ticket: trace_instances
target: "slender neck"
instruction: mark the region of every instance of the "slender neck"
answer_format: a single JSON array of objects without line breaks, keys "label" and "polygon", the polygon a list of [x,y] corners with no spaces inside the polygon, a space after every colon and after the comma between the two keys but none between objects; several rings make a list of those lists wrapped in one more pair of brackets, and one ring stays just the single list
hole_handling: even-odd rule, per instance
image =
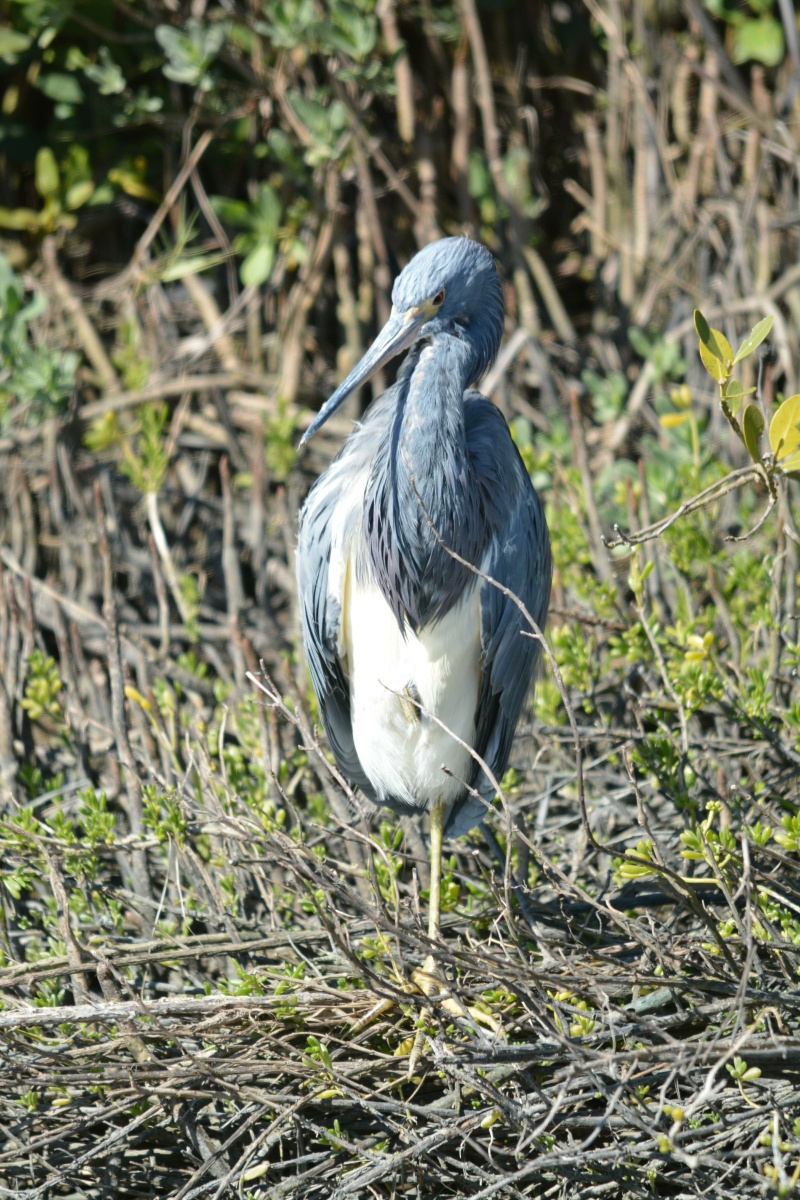
[{"label": "slender neck", "polygon": [[463,396],[470,382],[469,375],[472,356],[464,343],[449,335],[439,335],[423,345],[409,375],[401,417],[397,449],[398,465],[413,473],[420,489],[438,488],[442,482],[452,488],[462,479],[467,457],[465,433]]},{"label": "slender neck", "polygon": [[406,618],[417,629],[444,615],[454,605],[468,584],[473,574],[447,551],[451,551],[477,566],[483,553],[483,535],[473,497],[470,460],[466,439],[463,397],[476,369],[469,346],[453,335],[437,334],[408,356],[397,385],[397,405],[387,430],[387,442],[376,458],[365,499],[365,530],[374,577],[402,626]]}]

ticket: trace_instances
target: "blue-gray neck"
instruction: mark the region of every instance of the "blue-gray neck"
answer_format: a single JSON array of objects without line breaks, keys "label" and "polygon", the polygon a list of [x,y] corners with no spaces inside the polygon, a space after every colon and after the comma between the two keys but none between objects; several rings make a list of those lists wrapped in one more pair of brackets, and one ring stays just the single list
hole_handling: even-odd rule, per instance
[{"label": "blue-gray neck", "polygon": [[417,630],[442,617],[457,601],[475,574],[448,554],[448,548],[478,567],[489,539],[472,482],[472,469],[465,433],[463,393],[487,364],[477,362],[474,348],[455,334],[439,332],[414,347],[403,364],[395,389],[397,401],[373,466],[365,496],[364,527],[373,574],[402,629],[406,619]]}]

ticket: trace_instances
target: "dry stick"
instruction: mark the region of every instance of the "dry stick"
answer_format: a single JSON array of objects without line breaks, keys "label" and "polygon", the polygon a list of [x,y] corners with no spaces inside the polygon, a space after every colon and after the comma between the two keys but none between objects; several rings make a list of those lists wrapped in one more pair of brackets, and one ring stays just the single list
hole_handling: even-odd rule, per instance
[{"label": "dry stick", "polygon": [[770,612],[772,627],[769,637],[768,682],[768,692],[772,698],[776,697],[783,639],[781,630],[783,614],[781,610],[782,596],[782,579],[786,554],[787,539],[784,520],[779,515],[777,525],[777,551],[772,563],[770,598]]},{"label": "dry stick", "polygon": [[[22,580],[24,586],[31,589],[39,597],[44,597],[51,603],[60,607],[71,620],[74,627],[90,625],[105,631],[107,627],[103,617],[93,611],[62,595],[49,585],[25,573],[11,552],[0,543],[0,560],[16,575]],[[126,658],[130,661],[135,661],[136,655],[143,646],[150,652],[150,646],[142,640],[122,636],[119,640],[126,653]],[[195,678],[191,679],[192,686],[211,694],[211,689]],[[187,677],[175,663],[170,663],[170,669],[177,672],[187,683]],[[216,627],[212,626],[205,632],[205,636],[216,636],[220,633]],[[77,640],[75,643],[76,651],[80,644]],[[16,613],[16,603],[12,611]],[[11,678],[10,672],[7,678]]]},{"label": "dry stick", "polygon": [[[736,113],[744,113],[750,122],[766,133],[770,132],[770,123],[766,121],[752,104],[750,95],[743,85],[741,77],[733,66],[723,43],[717,34],[714,24],[698,0],[684,0],[682,5],[685,15],[699,28],[703,40],[711,50],[727,82],[727,88],[715,79],[712,84]],[[698,63],[692,59],[688,59],[692,69],[702,78],[703,72]]]},{"label": "dry stick", "polygon": [[[197,275],[189,272],[182,278],[182,282],[199,313],[208,334],[208,338],[219,358],[221,364],[226,371],[235,376],[241,367],[237,347],[226,328],[229,318],[223,318],[212,293]],[[242,306],[242,297],[238,297],[237,309]]]},{"label": "dry stick", "polygon": [[[136,836],[142,837],[144,829],[141,785],[128,736],[125,711],[124,682],[111,553],[105,526],[105,515],[99,483],[95,483],[94,492],[99,549],[103,575],[103,615],[106,626],[109,681],[111,694],[112,724],[119,762],[124,772],[124,780],[128,803],[127,807],[130,830]],[[133,849],[131,853],[131,866],[135,894],[152,902],[153,896],[149,876],[146,854],[143,850]]]},{"label": "dry stick", "polygon": [[[460,0],[458,7],[469,44],[475,70],[477,87],[477,101],[481,114],[486,153],[496,193],[507,206],[515,227],[520,225],[516,207],[504,174],[501,150],[501,142],[496,116],[490,67],[475,0]],[[575,340],[575,331],[540,254],[525,244],[521,229],[515,228],[515,240],[519,242],[525,262],[538,287],[555,329],[564,341]]]},{"label": "dry stick", "polygon": [[474,204],[469,191],[469,164],[472,100],[470,90],[466,48],[462,41],[455,51],[451,80],[451,104],[454,127],[451,145],[451,169],[455,183],[459,217],[460,221],[466,225],[474,220]]},{"label": "dry stick", "polygon": [[351,127],[358,150],[373,160],[386,179],[389,190],[397,192],[413,216],[416,223],[420,217],[420,208],[419,203],[383,151],[379,139],[368,134],[358,112],[353,106],[349,96],[335,77],[331,81],[331,85],[337,97],[348,110],[351,120]]},{"label": "dry stick", "polygon": [[79,1005],[86,1004],[90,999],[81,970],[83,966],[83,954],[72,929],[70,919],[69,900],[60,866],[55,857],[46,847],[42,846],[41,850],[49,869],[51,887],[56,904],[59,932],[66,948],[66,955],[70,970],[70,979],[75,1003]]},{"label": "dry stick", "polygon": [[130,263],[120,274],[100,284],[95,293],[98,298],[113,298],[121,288],[137,277],[140,272],[145,255],[171,209],[213,138],[214,134],[212,130],[206,130],[200,136],[194,148],[189,154],[142,236],[136,244]]},{"label": "dry stick", "polygon": [[[10,703],[12,707],[16,700],[21,699],[19,670],[20,666],[20,644],[19,611],[13,580],[10,574],[5,574],[1,581],[4,586],[4,595],[8,616],[8,633],[6,645],[6,658],[4,666],[4,677]],[[24,573],[14,557],[0,544],[0,558],[12,571],[16,571],[24,579]]]},{"label": "dry stick", "polygon": [[16,809],[18,801],[16,787],[17,762],[13,741],[13,725],[11,705],[2,675],[0,673],[0,797],[5,811],[10,812]]},{"label": "dry stick", "polygon": [[64,680],[66,693],[65,708],[68,723],[76,743],[82,772],[85,776],[90,777],[89,756],[89,748],[86,737],[87,718],[70,649],[69,636],[60,606],[53,606],[52,623],[59,651],[60,669]]},{"label": "dry stick", "polygon": [[54,291],[60,303],[69,316],[79,342],[97,374],[102,385],[105,389],[116,390],[119,386],[118,376],[93,325],[89,319],[80,300],[73,293],[67,281],[60,272],[57,261],[55,237],[48,237],[43,240],[41,251],[44,264]]},{"label": "dry stick", "polygon": [[383,38],[390,57],[394,59],[394,73],[396,93],[397,126],[401,138],[406,144],[410,144],[414,138],[415,113],[414,108],[414,83],[407,50],[399,34],[396,9],[396,0],[379,0],[375,10],[381,23]]},{"label": "dry stick", "polygon": [[327,170],[325,180],[325,215],[319,227],[312,254],[301,269],[288,297],[285,315],[281,323],[282,352],[278,396],[283,403],[294,401],[298,390],[304,351],[304,340],[308,317],[317,299],[325,279],[325,272],[331,253],[338,217],[339,177],[337,164],[331,164]]},{"label": "dry stick", "polygon": [[[481,114],[486,155],[496,191],[503,200],[510,201],[509,191],[503,170],[500,136],[497,124],[490,67],[480,22],[474,0],[459,0],[458,7],[469,44],[476,75],[477,101]],[[513,201],[509,206],[513,212]]]},{"label": "dry stick", "polygon": [[223,505],[223,544],[222,561],[226,592],[228,615],[233,625],[245,606],[245,596],[236,544],[236,530],[234,500],[231,482],[229,465],[227,457],[223,456],[220,462],[220,474]]},{"label": "dry stick", "polygon": [[170,644],[170,624],[168,594],[155,541],[151,533],[148,533],[148,540],[152,569],[152,574],[156,593],[159,617],[160,644],[158,650],[159,656],[163,658],[168,655]]},{"label": "dry stick", "polygon": [[[243,1011],[267,1013],[286,1004],[286,996],[237,996],[217,994],[208,996],[179,996],[149,1000],[117,1001],[53,1007],[28,1007],[14,1011],[0,1012],[0,1030],[22,1029],[40,1025],[46,1028],[66,1021],[111,1024],[141,1018],[152,1020],[168,1017],[194,1017],[206,1015],[214,1016]],[[291,997],[299,1005],[307,1005],[312,1009],[341,1003],[346,995],[339,990],[321,988],[316,991],[291,992]],[[96,970],[96,964],[92,964],[92,970]]]},{"label": "dry stick", "polygon": [[[16,787],[17,757],[14,749],[12,700],[14,685],[13,674],[9,669],[10,663],[6,658],[9,647],[10,607],[7,590],[7,576],[0,565],[0,801],[4,810],[10,812],[17,808],[17,791]],[[10,690],[6,685],[6,680],[10,683]],[[8,660],[12,659],[9,651]]]},{"label": "dry stick", "polygon": [[590,112],[586,115],[584,127],[584,137],[589,163],[591,183],[591,196],[587,196],[593,215],[593,222],[589,229],[591,254],[599,261],[603,258],[603,243],[597,230],[606,229],[607,195],[607,176],[600,135],[595,114]]},{"label": "dry stick", "polygon": [[590,546],[595,568],[604,583],[615,585],[615,579],[613,569],[603,535],[602,527],[595,502],[593,484],[589,466],[577,387],[573,384],[569,389],[571,436],[573,452],[580,471],[588,520],[591,533]]},{"label": "dry stick", "polygon": [[[373,298],[379,326],[383,327],[390,315],[391,276],[387,246],[380,220],[368,159],[361,145],[357,142],[355,148],[355,158],[359,187],[359,211],[361,218],[359,225],[359,264],[361,269],[360,304],[363,319],[367,321],[373,318]],[[373,395],[378,395],[383,389],[383,370],[374,373],[372,383]],[[373,271],[369,272],[370,261],[378,258]]]},{"label": "dry stick", "polygon": [[522,248],[523,257],[536,284],[557,334],[562,341],[570,343],[577,339],[577,333],[542,257],[534,247],[525,244]]},{"label": "dry stick", "polygon": [[165,579],[184,623],[188,623],[191,615],[188,608],[180,587],[180,582],[166,535],[161,522],[158,504],[158,492],[153,490],[145,492],[145,505],[152,538],[162,565]]},{"label": "dry stick", "polygon": [[[223,227],[208,197],[197,170],[193,169],[190,179],[195,196],[206,219],[224,253],[228,283],[229,300],[234,303],[238,296],[237,276],[234,251]],[[257,294],[256,289],[250,289],[253,295]]]},{"label": "dry stick", "polygon": [[755,478],[764,478],[764,471],[760,464],[751,464],[734,471],[722,479],[707,487],[690,500],[685,502],[671,515],[658,521],[630,536],[622,531],[616,523],[613,527],[616,539],[608,541],[603,534],[603,539],[608,549],[612,549],[622,544],[635,546],[658,537],[670,527],[681,517],[743,486]]},{"label": "dry stick", "polygon": [[[336,311],[337,318],[345,333],[345,343],[337,352],[337,372],[340,378],[346,377],[364,354],[356,296],[352,284],[350,251],[343,241],[337,239],[332,250],[338,304]],[[345,402],[341,410],[348,420],[354,421],[358,419],[360,411],[357,393],[353,393]]]},{"label": "dry stick", "polygon": [[621,17],[616,23],[596,0],[583,0],[595,21],[599,24],[619,58],[627,76],[646,114],[653,138],[658,147],[660,165],[671,193],[675,193],[677,182],[673,158],[663,130],[663,125],[648,93],[646,84],[638,68],[631,58],[628,48],[625,44],[621,31],[623,23]]},{"label": "dry stick", "polygon": [[[144,388],[108,396],[102,400],[83,405],[80,410],[81,419],[89,421],[111,412],[118,412],[145,404],[158,399],[180,396],[184,394],[245,385],[264,390],[274,390],[275,379],[260,372],[250,370],[238,363],[234,372],[194,376],[188,376],[151,383]],[[277,414],[277,403],[264,397],[263,402],[270,405],[272,411]]]},{"label": "dry stick", "polygon": [[[295,726],[303,740],[303,748],[314,755],[355,806],[355,795],[349,783],[334,764],[330,762],[302,718],[287,707],[274,684],[267,674],[262,660],[260,679],[249,670],[245,675],[254,686],[266,696],[271,709],[275,709]],[[354,851],[369,848],[371,854],[377,848],[391,874],[391,866],[385,849],[362,832],[355,829],[351,822],[351,816],[334,788],[328,789],[323,782],[326,794],[330,800],[337,818],[355,840]],[[360,886],[366,881],[356,876],[356,886],[362,899],[369,899],[369,893]],[[362,860],[362,869],[367,870],[371,865],[369,857]],[[377,888],[374,895],[379,896],[380,892]],[[320,774],[321,782],[326,775]]]},{"label": "dry stick", "polygon": [[437,206],[437,176],[434,158],[433,140],[427,127],[422,123],[418,129],[415,149],[416,167],[420,199],[419,204],[420,216],[414,227],[415,236],[418,244],[422,246],[436,240],[439,231],[436,214]]}]

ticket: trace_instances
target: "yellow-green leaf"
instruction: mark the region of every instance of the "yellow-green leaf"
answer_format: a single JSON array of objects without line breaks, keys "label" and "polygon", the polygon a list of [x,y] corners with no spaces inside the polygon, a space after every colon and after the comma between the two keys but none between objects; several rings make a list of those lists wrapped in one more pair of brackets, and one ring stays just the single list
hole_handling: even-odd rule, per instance
[{"label": "yellow-green leaf", "polygon": [[774,321],[773,315],[769,315],[756,324],[738,348],[733,363],[739,362],[753,352],[765,339],[771,331]]},{"label": "yellow-green leaf", "polygon": [[759,439],[764,427],[764,418],[759,408],[754,404],[748,404],[744,411],[742,421],[742,430],[746,447],[754,462],[760,462]]},{"label": "yellow-green leaf", "polygon": [[780,460],[779,466],[783,472],[796,472],[800,471],[800,449]]},{"label": "yellow-green leaf", "polygon": [[58,195],[60,179],[58,167],[53,151],[49,147],[45,146],[40,148],[36,155],[35,162],[35,187],[40,196],[46,200],[53,198]]},{"label": "yellow-green leaf", "polygon": [[694,312],[694,322],[696,331],[701,342],[705,342],[710,335],[710,328],[704,316],[700,310],[696,309]]},{"label": "yellow-green leaf", "polygon": [[675,428],[689,420],[691,415],[687,412],[675,412],[662,414],[659,418],[659,422],[663,428]]},{"label": "yellow-green leaf", "polygon": [[0,227],[31,232],[37,232],[41,224],[40,214],[34,210],[26,208],[8,209],[0,206]]},{"label": "yellow-green leaf", "polygon": [[769,430],[769,440],[772,451],[778,461],[793,453],[800,445],[800,394],[796,394],[784,400],[772,418]]},{"label": "yellow-green leaf", "polygon": [[727,379],[729,372],[725,363],[702,342],[699,347],[699,353],[704,365],[709,373],[718,383],[722,383]]},{"label": "yellow-green leaf", "polygon": [[726,401],[731,412],[734,416],[738,413],[742,405],[744,397],[744,391],[743,386],[738,380],[730,379],[727,383],[723,385],[723,394]]},{"label": "yellow-green leaf", "polygon": [[733,362],[733,351],[725,336],[721,331],[711,328],[699,310],[695,310],[695,327],[702,346],[708,350],[711,356],[718,359],[729,369]]},{"label": "yellow-green leaf", "polygon": [[95,189],[93,180],[84,180],[73,184],[67,189],[65,197],[65,205],[67,209],[72,210],[76,209],[84,205],[91,197]]}]

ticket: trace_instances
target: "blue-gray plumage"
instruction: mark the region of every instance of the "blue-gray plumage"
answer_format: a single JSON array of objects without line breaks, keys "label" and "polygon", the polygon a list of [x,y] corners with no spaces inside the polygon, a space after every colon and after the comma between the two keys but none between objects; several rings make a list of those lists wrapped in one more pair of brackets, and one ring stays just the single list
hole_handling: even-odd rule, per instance
[{"label": "blue-gray plumage", "polygon": [[390,320],[360,363],[328,400],[303,437],[305,442],[356,388],[403,348],[409,350],[393,387],[377,400],[312,490],[301,513],[297,563],[304,643],[322,718],[340,770],[372,799],[400,813],[431,809],[432,871],[436,886],[436,914],[432,884],[430,936],[438,934],[438,887],[442,832],[458,836],[481,822],[494,789],[463,744],[474,749],[498,779],[507,767],[514,732],[541,653],[515,601],[449,554],[449,549],[518,596],[541,629],[546,621],[551,579],[549,536],[540,503],[500,411],[472,387],[497,355],[503,326],[503,291],[489,250],[465,238],[448,238],[429,245],[414,257],[394,283]]}]

